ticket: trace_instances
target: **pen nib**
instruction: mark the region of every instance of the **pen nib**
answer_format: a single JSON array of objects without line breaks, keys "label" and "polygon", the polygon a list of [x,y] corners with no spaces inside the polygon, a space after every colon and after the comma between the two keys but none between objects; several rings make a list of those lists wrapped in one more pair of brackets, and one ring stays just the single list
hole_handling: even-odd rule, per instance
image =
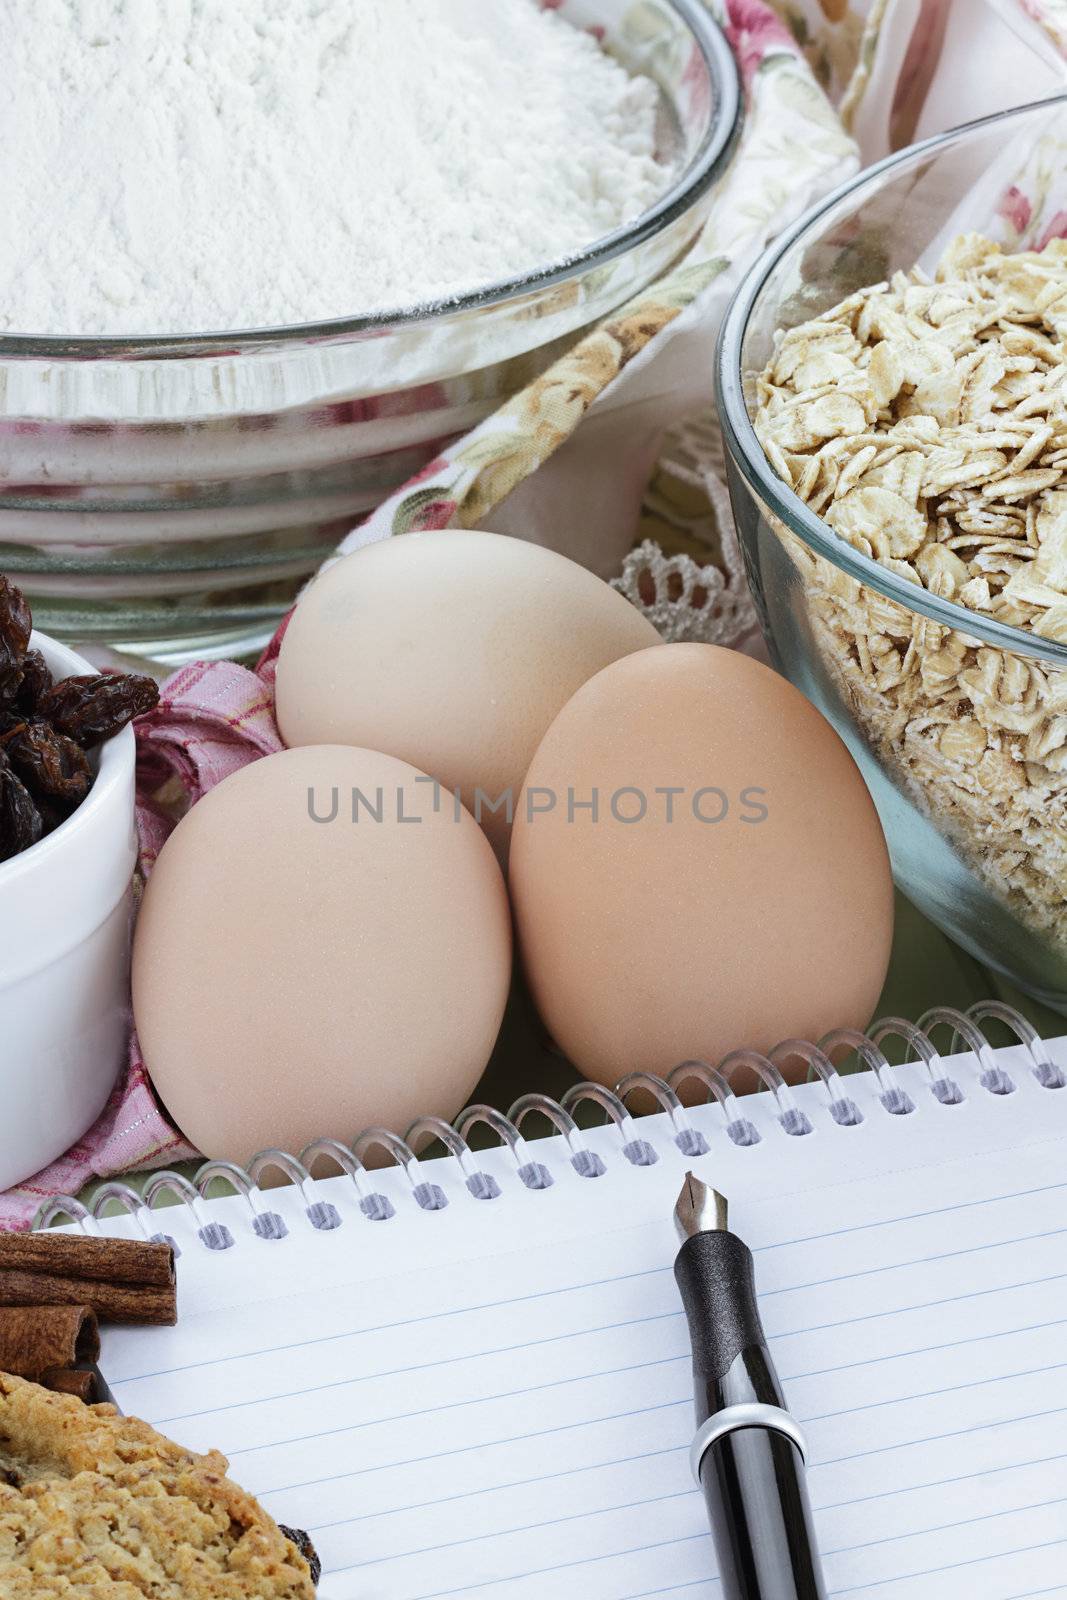
[{"label": "pen nib", "polygon": [[719,1192],[704,1183],[692,1173],[687,1172],[674,1211],[676,1229],[683,1242],[697,1233],[708,1231],[725,1231],[727,1227],[727,1201]]}]

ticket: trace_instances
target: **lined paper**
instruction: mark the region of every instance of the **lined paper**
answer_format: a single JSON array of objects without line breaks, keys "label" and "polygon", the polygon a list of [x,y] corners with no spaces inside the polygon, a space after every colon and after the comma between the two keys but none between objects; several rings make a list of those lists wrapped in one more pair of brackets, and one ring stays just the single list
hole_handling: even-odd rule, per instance
[{"label": "lined paper", "polygon": [[361,1217],[347,1179],[315,1185],[345,1216],[336,1233],[314,1235],[292,1190],[284,1198],[291,1235],[274,1243],[253,1238],[238,1200],[205,1208],[233,1226],[235,1249],[208,1253],[188,1230],[179,1267],[181,1318],[175,1330],[109,1330],[104,1365],[120,1404],[193,1449],[222,1448],[236,1477],[282,1522],[307,1527],[324,1561],[323,1600],[536,1600],[580,1594],[588,1600],[712,1600],[720,1594],[702,1500],[688,1473],[692,1404],[688,1342],[673,1277],[672,1203],[688,1164],[728,1192],[734,1224],[754,1248],[764,1321],[790,1405],[807,1435],[810,1488],[830,1593],[874,1600],[1015,1600],[1067,1592],[1067,1093],[1040,1088],[1020,1054],[1005,1053],[1016,1092],[993,1096],[970,1077],[963,1106],[938,1105],[915,1068],[912,1116],[888,1117],[869,1082],[852,1079],[865,1121],[854,1129],[832,1124],[819,1089],[800,1091],[816,1131],[790,1140],[760,1100],[761,1146],[741,1150],[726,1140],[717,1108],[693,1113],[712,1149],[693,1163],[676,1150],[665,1118],[641,1122],[660,1158],[653,1168],[628,1167],[613,1129],[594,1133],[609,1172],[595,1181],[577,1176],[558,1140],[541,1144],[557,1182],[546,1192],[523,1191],[504,1153],[484,1157],[505,1193],[479,1203],[438,1163],[449,1209],[422,1214],[391,1173],[399,1216],[382,1224]]}]

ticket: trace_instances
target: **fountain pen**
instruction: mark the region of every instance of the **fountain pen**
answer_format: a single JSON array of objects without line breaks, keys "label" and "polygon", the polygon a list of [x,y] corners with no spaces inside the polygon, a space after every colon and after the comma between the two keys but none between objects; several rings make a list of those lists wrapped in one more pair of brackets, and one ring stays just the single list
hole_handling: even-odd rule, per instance
[{"label": "fountain pen", "polygon": [[755,1294],[752,1254],[741,1239],[727,1230],[727,1203],[721,1195],[688,1173],[675,1208],[675,1224],[683,1242],[673,1267],[690,1329],[697,1431],[689,1454],[693,1472],[703,1492],[717,1555],[724,1600],[826,1600],[805,1480],[803,1435],[788,1410],[765,1340]]}]

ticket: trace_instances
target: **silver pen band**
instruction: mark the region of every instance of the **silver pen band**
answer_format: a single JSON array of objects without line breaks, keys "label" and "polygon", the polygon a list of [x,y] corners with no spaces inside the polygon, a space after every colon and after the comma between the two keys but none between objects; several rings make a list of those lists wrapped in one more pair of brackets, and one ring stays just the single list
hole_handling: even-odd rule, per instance
[{"label": "silver pen band", "polygon": [[799,1450],[802,1458],[807,1454],[804,1437],[796,1421],[782,1408],[767,1404],[747,1402],[729,1406],[713,1414],[699,1428],[693,1440],[690,1451],[690,1463],[694,1478],[699,1485],[701,1462],[707,1450],[714,1441],[728,1433],[743,1428],[759,1428],[779,1432],[791,1440]]}]

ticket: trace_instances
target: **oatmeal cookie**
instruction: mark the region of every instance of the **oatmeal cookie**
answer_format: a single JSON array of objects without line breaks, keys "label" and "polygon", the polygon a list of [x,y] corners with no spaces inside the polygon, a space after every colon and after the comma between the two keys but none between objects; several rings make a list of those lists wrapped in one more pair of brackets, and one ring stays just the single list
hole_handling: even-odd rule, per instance
[{"label": "oatmeal cookie", "polygon": [[87,1407],[77,1400],[0,1373],[0,1600],[213,1600],[315,1600],[309,1564],[252,1497],[226,1478],[226,1459],[216,1451],[200,1457],[179,1447],[139,1420],[121,1416],[110,1406]]}]

